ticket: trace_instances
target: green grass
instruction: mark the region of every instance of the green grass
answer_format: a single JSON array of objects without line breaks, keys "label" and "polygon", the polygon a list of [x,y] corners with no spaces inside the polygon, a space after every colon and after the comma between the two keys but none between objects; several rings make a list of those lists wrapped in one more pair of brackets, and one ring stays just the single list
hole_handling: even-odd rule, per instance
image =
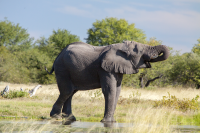
[{"label": "green grass", "polygon": [[173,124],[176,125],[191,125],[200,126],[200,113],[196,113],[198,114],[190,115],[182,115],[174,116],[171,121],[172,126]]},{"label": "green grass", "polygon": [[19,99],[5,100],[4,99],[0,101],[1,106],[0,107],[0,116],[3,116],[2,119],[6,117],[5,116],[10,116],[16,116],[16,118],[24,117],[28,117],[28,119],[41,119],[39,118],[43,116],[45,117],[49,117],[49,111],[52,106],[53,105],[49,103],[45,103],[36,101],[31,101],[31,98],[26,98],[22,100]]}]

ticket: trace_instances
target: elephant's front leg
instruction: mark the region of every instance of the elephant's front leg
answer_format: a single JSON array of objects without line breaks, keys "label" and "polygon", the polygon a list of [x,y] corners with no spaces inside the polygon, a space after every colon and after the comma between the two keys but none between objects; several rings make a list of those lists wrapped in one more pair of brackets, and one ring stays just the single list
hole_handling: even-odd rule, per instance
[{"label": "elephant's front leg", "polygon": [[108,77],[108,75],[102,79],[101,78],[101,83],[102,91],[104,95],[105,101],[105,105],[104,118],[100,121],[103,122],[115,122],[115,120],[113,116],[114,116],[115,107],[116,93],[116,83],[117,85],[116,78],[111,74],[110,73]]},{"label": "elephant's front leg", "polygon": [[116,109],[117,104],[118,100],[121,90],[121,83],[123,78],[123,74],[118,74],[117,77],[117,84],[116,91],[115,104],[114,109]]}]

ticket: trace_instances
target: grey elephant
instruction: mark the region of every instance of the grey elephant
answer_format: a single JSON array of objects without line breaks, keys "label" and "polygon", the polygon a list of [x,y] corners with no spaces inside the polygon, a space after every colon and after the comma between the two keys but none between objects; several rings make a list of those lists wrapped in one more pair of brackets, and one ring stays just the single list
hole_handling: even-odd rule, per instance
[{"label": "grey elephant", "polygon": [[151,46],[139,43],[132,41],[124,41],[126,42],[114,44],[106,46],[93,46],[82,42],[78,42],[72,43],[65,47],[57,57],[55,60],[51,71],[47,73],[52,74],[55,70],[56,79],[60,94],[57,100],[53,106],[50,116],[54,118],[61,118],[61,108],[62,110],[62,117],[67,118],[71,121],[76,121],[76,118],[73,116],[71,106],[71,101],[74,94],[79,90],[89,90],[94,89],[101,88],[105,99],[105,106],[104,117],[100,122],[115,122],[115,119],[113,118],[117,103],[120,94],[121,88],[121,82],[124,74],[133,74],[138,73],[138,69],[143,68],[151,68],[150,62],[156,62],[165,60],[169,57],[169,52],[168,48],[164,45],[155,46]]}]

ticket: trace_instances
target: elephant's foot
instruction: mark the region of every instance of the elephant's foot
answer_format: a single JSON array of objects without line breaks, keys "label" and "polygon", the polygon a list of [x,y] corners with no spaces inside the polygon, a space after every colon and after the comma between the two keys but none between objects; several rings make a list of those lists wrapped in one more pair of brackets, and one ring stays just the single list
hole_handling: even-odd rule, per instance
[{"label": "elephant's foot", "polygon": [[115,123],[117,121],[112,117],[108,117],[110,118],[104,118],[100,121],[103,123]]},{"label": "elephant's foot", "polygon": [[52,108],[52,111],[50,113],[50,117],[53,118],[58,119],[62,119],[60,111],[54,111]]},{"label": "elephant's foot", "polygon": [[68,125],[75,121],[76,121],[76,119],[74,115],[72,114],[69,115],[64,113],[62,115],[63,120],[62,124],[64,125]]}]

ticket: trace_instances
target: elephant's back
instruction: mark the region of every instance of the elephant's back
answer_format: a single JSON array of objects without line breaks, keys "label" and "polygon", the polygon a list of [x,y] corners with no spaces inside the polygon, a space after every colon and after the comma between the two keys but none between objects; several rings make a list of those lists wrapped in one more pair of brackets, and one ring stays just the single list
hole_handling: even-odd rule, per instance
[{"label": "elephant's back", "polygon": [[95,46],[82,42],[73,42],[75,43],[70,43],[72,44],[68,45],[67,50],[70,51],[82,51],[87,50],[89,52],[96,52],[101,51],[107,47],[105,46]]},{"label": "elephant's back", "polygon": [[74,68],[79,68],[79,70],[87,68],[92,64],[99,59],[100,51],[96,51],[93,47],[94,46],[88,45],[81,45],[83,44],[77,45],[78,44],[70,46],[69,46],[64,56],[64,60],[67,62],[65,62],[67,66],[72,66]]}]

